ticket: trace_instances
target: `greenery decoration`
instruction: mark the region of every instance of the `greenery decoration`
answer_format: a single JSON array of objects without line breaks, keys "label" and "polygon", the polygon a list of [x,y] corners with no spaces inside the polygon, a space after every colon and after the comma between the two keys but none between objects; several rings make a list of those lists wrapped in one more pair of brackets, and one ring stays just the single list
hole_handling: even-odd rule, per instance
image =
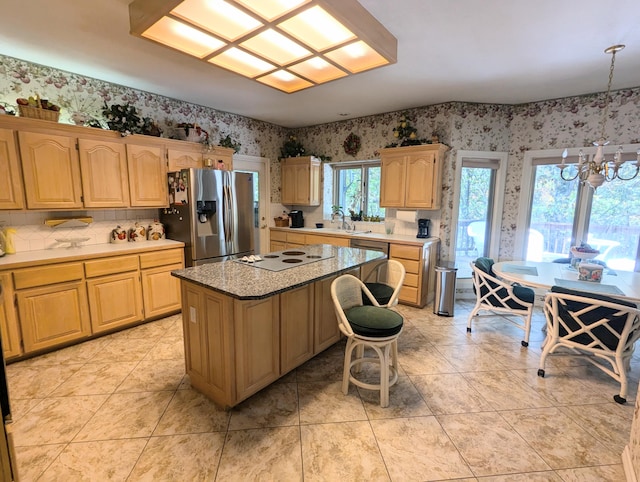
[{"label": "greenery decoration", "polygon": [[231,135],[227,135],[227,136],[223,138],[221,136],[219,143],[220,146],[234,149],[235,153],[239,152],[242,143],[236,142],[229,136]]},{"label": "greenery decoration", "polygon": [[286,141],[281,149],[281,158],[297,157],[301,156],[305,154],[305,149],[295,136],[291,135],[287,141]]},{"label": "greenery decoration", "polygon": [[124,105],[114,104],[109,107],[105,101],[102,112],[106,120],[108,126],[110,130],[119,131],[123,137],[132,134],[142,134],[147,135],[160,136],[161,131],[157,124],[149,117],[140,117],[135,107],[128,103]]},{"label": "greenery decoration", "polygon": [[358,136],[352,132],[348,135],[343,144],[343,146],[345,153],[352,156],[356,156],[359,151],[361,147],[361,142],[359,136]]},{"label": "greenery decoration", "polygon": [[401,116],[396,127],[393,128],[393,136],[399,141],[390,144],[384,147],[392,147],[416,145],[427,144],[432,144],[433,139],[418,138],[417,129],[411,125],[410,119],[406,113],[401,115]]}]

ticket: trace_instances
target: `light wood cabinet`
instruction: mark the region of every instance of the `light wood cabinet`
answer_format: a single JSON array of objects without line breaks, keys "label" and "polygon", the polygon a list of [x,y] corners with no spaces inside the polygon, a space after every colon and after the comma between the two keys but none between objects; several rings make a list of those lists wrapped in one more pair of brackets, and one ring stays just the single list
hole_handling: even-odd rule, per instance
[{"label": "light wood cabinet", "polygon": [[126,148],[127,152],[130,196],[130,202],[132,207],[168,207],[168,200],[167,168],[164,156],[163,147],[159,146],[127,144]]},{"label": "light wood cabinet", "polygon": [[31,209],[75,209],[82,208],[82,189],[80,168],[75,138],[57,135],[28,132],[19,132],[19,140],[27,207]]},{"label": "light wood cabinet", "polygon": [[238,400],[245,399],[279,378],[280,374],[280,347],[279,296],[274,296],[262,300],[248,301],[234,300],[234,326],[235,370],[236,396]]},{"label": "light wood cabinet", "polygon": [[394,259],[402,263],[406,271],[405,279],[399,294],[399,301],[406,304],[422,308],[433,299],[434,293],[434,270],[437,259],[437,250],[438,242],[417,246],[390,243],[389,259]]},{"label": "light wood cabinet", "polygon": [[3,174],[0,178],[0,210],[16,209],[20,209],[24,208],[24,199],[22,175],[21,175],[17,144],[14,131],[9,129],[0,129],[0,170]]},{"label": "light wood cabinet", "polygon": [[280,294],[281,351],[281,372],[285,374],[314,356],[314,286],[310,284]]},{"label": "light wood cabinet", "polygon": [[327,244],[335,246],[349,247],[350,243],[349,238],[343,237],[335,237],[327,235],[323,235],[307,234],[305,238],[305,245],[320,244]]},{"label": "light wood cabinet", "polygon": [[20,339],[20,334],[14,302],[14,294],[12,278],[10,272],[0,273],[0,282],[2,287],[0,313],[0,330],[2,337],[2,346],[5,360],[22,354]]},{"label": "light wood cabinet", "polygon": [[396,208],[432,209],[439,209],[441,205],[442,164],[448,147],[441,144],[434,144],[381,149],[381,160],[380,206]]},{"label": "light wood cabinet", "polygon": [[129,207],[129,187],[127,166],[126,149],[124,144],[100,140],[79,139],[78,143],[82,182],[82,187],[84,206],[90,208]]},{"label": "light wood cabinet", "polygon": [[301,205],[316,206],[320,205],[320,183],[321,175],[320,171],[321,161],[315,157],[309,156],[304,157],[286,158],[281,160],[281,203],[289,205]]},{"label": "light wood cabinet", "polygon": [[91,319],[92,333],[98,333],[134,323],[143,319],[142,291],[138,266],[138,256],[130,255],[89,261],[85,263],[85,271],[88,296]]},{"label": "light wood cabinet", "polygon": [[180,289],[180,281],[171,275],[172,270],[184,268],[183,249],[172,249],[163,251],[140,254],[140,262],[144,311],[146,318],[156,317],[179,310],[181,306]]},{"label": "light wood cabinet", "polygon": [[89,336],[91,332],[87,294],[83,276],[83,267],[81,262],[73,262],[16,270],[13,274],[24,352],[28,353],[56,346],[84,338]]},{"label": "light wood cabinet", "polygon": [[167,148],[168,172],[178,171],[183,169],[196,168],[203,168],[203,157],[202,148],[187,149],[186,147],[179,148]]}]

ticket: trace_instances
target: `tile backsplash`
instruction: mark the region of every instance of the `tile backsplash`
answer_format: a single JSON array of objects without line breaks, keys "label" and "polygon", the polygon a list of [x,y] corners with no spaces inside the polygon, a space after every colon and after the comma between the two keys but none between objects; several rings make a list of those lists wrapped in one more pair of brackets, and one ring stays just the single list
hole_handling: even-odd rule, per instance
[{"label": "tile backsplash", "polygon": [[[60,243],[55,239],[89,238],[81,244],[90,245],[110,243],[110,232],[118,225],[128,230],[137,222],[146,227],[160,216],[158,209],[120,209],[116,210],[95,210],[68,212],[16,212],[4,211],[0,212],[0,226],[15,228],[14,242],[17,252],[31,251],[67,247],[68,243]],[[45,220],[52,219],[70,218],[71,217],[92,217],[94,222],[84,227],[50,227],[44,224]]]}]

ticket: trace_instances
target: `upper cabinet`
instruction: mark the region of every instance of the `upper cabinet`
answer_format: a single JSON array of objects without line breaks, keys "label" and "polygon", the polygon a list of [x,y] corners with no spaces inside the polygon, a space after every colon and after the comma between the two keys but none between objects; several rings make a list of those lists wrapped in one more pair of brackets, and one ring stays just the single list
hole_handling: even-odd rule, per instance
[{"label": "upper cabinet", "polygon": [[0,178],[0,210],[15,209],[20,209],[24,208],[24,197],[22,185],[23,185],[18,154],[17,144],[14,131],[9,129],[0,129],[0,172],[5,173]]},{"label": "upper cabinet", "polygon": [[168,203],[167,165],[165,161],[163,148],[159,146],[127,144],[127,150],[130,196],[130,202],[132,207],[167,207]]},{"label": "upper cabinet", "polygon": [[449,148],[441,144],[422,145],[381,149],[381,172],[380,205],[382,207],[424,209],[439,209],[441,200],[442,166],[445,154]]},{"label": "upper cabinet", "polygon": [[317,206],[320,205],[320,171],[321,161],[317,158],[310,156],[304,157],[286,158],[281,161],[281,204]]},{"label": "upper cabinet", "polygon": [[79,139],[79,154],[82,177],[82,183],[84,206],[92,208],[123,207],[129,207],[129,193],[126,151],[125,144],[100,140]]},{"label": "upper cabinet", "polygon": [[78,209],[83,207],[80,168],[75,138],[57,135],[28,132],[19,132],[20,150],[25,187],[27,207],[31,209]]}]

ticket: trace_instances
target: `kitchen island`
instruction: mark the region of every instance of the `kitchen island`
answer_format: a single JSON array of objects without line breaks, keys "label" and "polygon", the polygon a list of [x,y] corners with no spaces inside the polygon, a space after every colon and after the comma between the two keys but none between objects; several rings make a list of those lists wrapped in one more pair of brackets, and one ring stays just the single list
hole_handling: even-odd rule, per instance
[{"label": "kitchen island", "polygon": [[223,407],[233,407],[335,343],[341,338],[329,292],[331,284],[337,276],[347,273],[359,276],[361,266],[386,257],[382,252],[326,245],[311,245],[299,250],[306,264],[278,271],[260,268],[260,262],[249,264],[235,260],[203,265],[171,272],[181,280],[182,305],[186,370],[192,386]]}]

